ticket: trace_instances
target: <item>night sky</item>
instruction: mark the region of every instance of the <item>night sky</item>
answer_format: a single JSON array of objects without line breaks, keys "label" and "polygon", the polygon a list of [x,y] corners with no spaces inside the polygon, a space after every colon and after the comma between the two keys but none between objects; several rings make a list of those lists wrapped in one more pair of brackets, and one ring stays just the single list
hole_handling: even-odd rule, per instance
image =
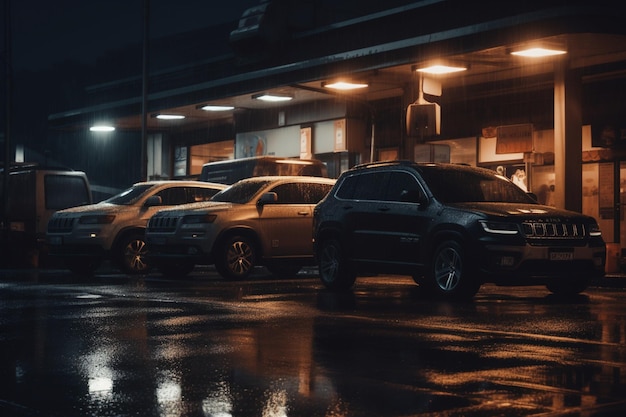
[{"label": "night sky", "polygon": [[[3,0],[11,1],[10,5],[12,21],[12,61],[14,70],[38,70],[48,68],[56,63],[68,60],[73,60],[88,64],[93,63],[104,51],[135,43],[141,43],[143,34],[143,0]],[[150,0],[150,38],[165,36],[225,22],[238,20],[247,8],[259,4],[261,0],[176,0]]]},{"label": "night sky", "polygon": [[[139,179],[137,140],[128,139],[123,133],[116,134],[115,139],[107,144],[95,143],[89,133],[51,131],[48,125],[48,115],[68,111],[90,105],[86,98],[85,87],[141,75],[141,48],[143,37],[143,20],[144,0],[3,0],[0,4],[0,75],[3,79],[0,89],[0,137],[5,137],[7,84],[3,81],[11,79],[10,129],[9,136],[11,144],[24,146],[26,161],[69,167],[87,172],[93,182],[115,187],[126,187],[128,183]],[[236,27],[237,22],[245,10],[259,4],[261,0],[176,0],[150,0],[150,41],[157,45],[158,39],[212,26],[223,25]],[[10,5],[11,77],[6,77],[5,55],[5,1]],[[170,67],[186,64],[170,59],[163,62]],[[121,165],[124,169],[110,169],[112,161]],[[3,162],[5,157],[3,144],[0,153]]]}]

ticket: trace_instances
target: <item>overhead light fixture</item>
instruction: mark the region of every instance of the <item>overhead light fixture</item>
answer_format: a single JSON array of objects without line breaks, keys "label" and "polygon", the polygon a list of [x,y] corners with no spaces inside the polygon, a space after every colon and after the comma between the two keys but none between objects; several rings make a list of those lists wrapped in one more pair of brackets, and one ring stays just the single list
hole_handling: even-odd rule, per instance
[{"label": "overhead light fixture", "polygon": [[262,93],[258,94],[252,95],[252,99],[254,99],[269,102],[278,102],[289,101],[293,99],[293,96],[264,93]]},{"label": "overhead light fixture", "polygon": [[551,49],[539,47],[536,47],[527,49],[511,52],[512,55],[527,57],[537,58],[551,56],[566,54],[566,51],[562,50],[555,49]]},{"label": "overhead light fixture", "polygon": [[90,127],[90,131],[95,132],[111,132],[115,130],[115,127],[108,125],[95,125]]},{"label": "overhead light fixture", "polygon": [[437,64],[438,65],[433,65],[426,67],[420,68],[416,68],[417,73],[418,72],[436,75],[446,74],[459,72],[466,71],[468,67],[462,67],[452,66]]},{"label": "overhead light fixture", "polygon": [[323,82],[322,87],[339,90],[346,91],[357,89],[360,89],[368,87],[368,83],[358,83],[342,81],[336,81],[338,82],[329,83]]},{"label": "overhead light fixture", "polygon": [[176,114],[155,114],[151,116],[161,120],[180,120],[185,118],[185,116],[184,115]]},{"label": "overhead light fixture", "polygon": [[217,105],[199,105],[201,106],[196,107],[205,111],[214,111],[212,112],[227,111],[234,110],[235,106]]}]

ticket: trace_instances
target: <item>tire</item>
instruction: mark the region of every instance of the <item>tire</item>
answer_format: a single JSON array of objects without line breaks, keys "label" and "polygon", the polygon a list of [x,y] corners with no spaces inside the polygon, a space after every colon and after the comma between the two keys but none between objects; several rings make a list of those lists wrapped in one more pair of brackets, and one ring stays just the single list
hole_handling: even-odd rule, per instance
[{"label": "tire", "polygon": [[342,291],[350,289],[354,284],[357,276],[348,268],[347,263],[343,255],[341,245],[338,240],[334,239],[320,241],[318,252],[319,273],[321,281],[327,289],[335,291]]},{"label": "tire", "polygon": [[215,257],[215,267],[219,274],[228,279],[239,280],[248,277],[257,265],[257,248],[253,241],[248,237],[241,235],[235,235],[226,238],[222,243],[221,247],[217,248],[217,253]]},{"label": "tire", "polygon": [[428,276],[424,280],[425,287],[434,295],[450,299],[464,300],[471,299],[478,291],[480,287],[480,283],[476,280],[474,269],[462,245],[458,242],[454,240],[448,240],[439,244],[433,254]]},{"label": "tire", "polygon": [[579,294],[587,289],[590,283],[590,279],[575,279],[569,280],[565,279],[563,280],[557,281],[546,284],[547,289],[557,296],[567,297],[570,296],[574,296]]},{"label": "tire", "polygon": [[132,275],[147,273],[151,267],[148,260],[148,249],[143,234],[135,233],[124,237],[122,239],[117,247],[117,251],[116,260],[119,267],[124,273]]},{"label": "tire", "polygon": [[161,274],[167,277],[176,278],[183,278],[190,274],[193,270],[195,268],[195,264],[191,262],[179,261],[166,261],[157,264],[156,267]]}]

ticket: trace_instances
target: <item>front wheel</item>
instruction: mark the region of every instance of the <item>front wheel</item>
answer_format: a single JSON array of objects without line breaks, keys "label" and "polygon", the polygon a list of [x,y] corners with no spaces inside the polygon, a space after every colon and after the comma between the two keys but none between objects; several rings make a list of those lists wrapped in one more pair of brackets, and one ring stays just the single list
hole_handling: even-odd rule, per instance
[{"label": "front wheel", "polygon": [[346,261],[343,255],[341,245],[337,239],[328,239],[320,242],[318,254],[319,270],[320,278],[325,287],[331,290],[346,290],[352,287],[356,279],[356,275],[348,268]]},{"label": "front wheel", "polygon": [[141,234],[133,234],[123,238],[118,247],[117,259],[120,269],[124,272],[131,275],[146,273],[149,271],[150,267],[147,257],[148,255],[148,251],[144,236]]},{"label": "front wheel", "polygon": [[250,274],[257,265],[257,251],[256,247],[251,239],[245,236],[237,235],[226,239],[218,250],[215,259],[215,267],[219,274],[226,278],[233,279],[244,279]]},{"label": "front wheel", "polygon": [[436,295],[454,299],[470,299],[478,292],[480,285],[476,278],[470,261],[466,254],[464,249],[461,244],[453,240],[445,241],[438,245],[433,255],[429,275],[424,281],[428,289]]}]

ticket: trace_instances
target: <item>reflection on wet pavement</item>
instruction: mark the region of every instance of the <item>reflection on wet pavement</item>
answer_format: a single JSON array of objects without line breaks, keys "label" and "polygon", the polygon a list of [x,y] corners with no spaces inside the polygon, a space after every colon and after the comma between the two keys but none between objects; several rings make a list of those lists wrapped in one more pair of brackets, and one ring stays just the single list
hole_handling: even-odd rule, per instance
[{"label": "reflection on wet pavement", "polygon": [[623,292],[596,292],[573,301],[555,300],[529,288],[514,294],[482,291],[472,303],[454,304],[423,299],[402,281],[391,286],[373,281],[345,294],[332,294],[319,290],[315,281],[301,280],[290,283],[262,280],[249,283],[189,282],[184,289],[176,285],[137,280],[121,284],[21,283],[0,282],[0,352],[2,356],[0,410],[1,416],[262,416],[315,416],[498,415],[567,414],[593,416],[622,414],[626,409],[626,318]]}]

